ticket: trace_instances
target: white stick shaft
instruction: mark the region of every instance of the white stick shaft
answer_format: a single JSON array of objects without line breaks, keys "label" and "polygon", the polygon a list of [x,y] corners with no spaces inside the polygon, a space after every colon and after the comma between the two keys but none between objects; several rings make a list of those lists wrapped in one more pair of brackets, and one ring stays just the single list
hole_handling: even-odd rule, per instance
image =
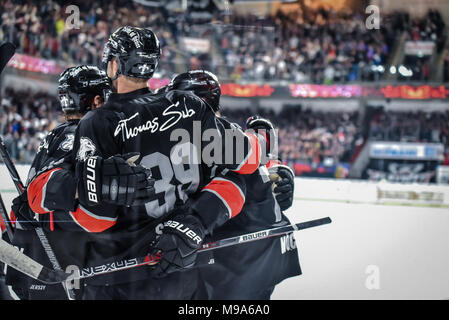
[{"label": "white stick shaft", "polygon": [[29,276],[35,279],[38,279],[38,277],[43,268],[43,266],[21,252],[20,250],[4,241],[5,240],[0,239],[0,261],[19,271],[24,273]]}]

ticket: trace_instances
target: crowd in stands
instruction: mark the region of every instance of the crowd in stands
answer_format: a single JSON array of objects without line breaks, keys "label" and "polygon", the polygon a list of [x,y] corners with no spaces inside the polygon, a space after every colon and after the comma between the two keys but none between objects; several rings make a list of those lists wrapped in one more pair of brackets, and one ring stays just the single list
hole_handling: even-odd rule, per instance
[{"label": "crowd in stands", "polygon": [[[431,10],[425,17],[412,18],[406,13],[396,12],[383,16],[379,29],[366,29],[366,15],[360,13],[306,8],[288,13],[280,11],[271,16],[240,15],[236,13],[223,17],[215,13],[210,23],[189,20],[188,14],[169,14],[164,7],[155,8],[124,0],[72,1],[79,10],[79,22],[67,17],[75,13],[61,0],[4,0],[0,9],[0,40],[14,41],[20,53],[73,64],[100,64],[103,46],[109,34],[121,25],[133,25],[153,28],[161,42],[162,56],[158,71],[160,77],[170,77],[176,71],[180,58],[183,70],[204,68],[217,73],[220,79],[227,77],[236,80],[280,80],[329,84],[338,82],[379,80],[387,70],[381,71],[380,66],[385,66],[400,36],[413,41],[434,41],[437,52],[445,49],[443,80],[449,83],[449,41],[445,41],[445,25],[439,13]],[[279,129],[279,156],[290,165],[300,162],[315,165],[322,163],[334,164],[350,162],[356,145],[360,142],[357,113],[323,113],[293,108],[287,108],[280,113],[260,110],[260,115],[272,120]],[[63,120],[57,100],[48,94],[6,89],[0,107],[0,132],[13,159],[26,164],[31,162],[45,134]],[[449,151],[449,113],[403,113],[390,112],[378,114],[371,122],[370,137],[376,140],[442,142]],[[194,37],[212,40],[211,46],[217,45],[216,51],[224,60],[212,59],[212,53],[187,52],[180,43],[181,37]],[[429,57],[406,56],[404,62],[413,72],[413,77],[398,79],[428,81],[430,73]],[[225,108],[224,115],[244,126],[245,120],[255,112],[248,110],[229,110]]]},{"label": "crowd in stands", "polygon": [[37,151],[42,140],[50,130],[60,123],[64,121],[59,105],[54,96],[43,93],[33,93],[29,91],[17,91],[10,89],[6,89],[1,99],[0,120],[0,131],[7,149],[13,161],[21,163],[31,163]]},{"label": "crowd in stands", "polygon": [[449,149],[449,112],[434,112],[430,113],[422,112],[406,112],[382,111],[375,115],[371,121],[370,128],[370,137],[375,140],[390,141],[415,142],[423,142],[442,143]]},{"label": "crowd in stands", "polygon": [[[418,18],[411,18],[407,13],[396,13],[396,28],[404,32],[407,41],[429,41],[434,43],[434,52],[438,54],[444,49],[445,41],[445,24],[442,17],[438,11],[430,10],[424,17]],[[428,81],[431,74],[431,55],[423,55],[409,54],[405,53],[403,65],[413,72],[408,76],[399,75],[398,79],[404,81]]]},{"label": "crowd in stands", "polygon": [[18,52],[42,58],[61,61],[72,64],[100,64],[104,45],[110,34],[120,26],[129,25],[144,27],[150,27],[158,36],[162,50],[162,56],[159,69],[160,73],[166,72],[171,75],[176,53],[172,50],[174,39],[167,23],[162,9],[149,9],[132,1],[115,0],[109,1],[95,1],[91,0],[81,1],[73,1],[68,4],[61,1],[35,1],[27,0],[19,1],[5,0],[0,8],[0,40],[12,41],[18,48]]},{"label": "crowd in stands", "polygon": [[[394,46],[401,35],[405,34],[406,40],[422,40],[435,42],[438,52],[444,45],[444,35],[445,25],[438,11],[431,10],[425,17],[413,18],[407,13],[397,12],[383,15],[378,29],[369,29],[366,25],[367,14],[347,11],[334,11],[330,9],[314,9],[304,6],[287,14],[281,11],[263,17],[236,13],[226,15],[214,12],[210,21],[192,19],[190,13],[168,11],[166,6],[150,7],[126,0],[72,1],[72,7],[59,0],[5,0],[0,9],[0,40],[12,40],[18,47],[20,52],[37,57],[60,60],[70,63],[99,64],[104,43],[110,33],[118,27],[127,24],[152,28],[159,37],[163,53],[159,72],[169,76],[176,71],[176,63],[183,63],[191,69],[203,68],[218,73],[221,78],[252,80],[286,80],[298,82],[326,83],[356,81],[375,81],[381,79],[388,71],[387,63]],[[405,56],[404,65],[414,65],[412,80],[428,81],[430,69],[428,57]],[[217,46],[216,52],[196,53],[184,48],[181,41],[184,36],[211,40],[211,47]],[[79,9],[79,24],[75,21],[73,5]]]},{"label": "crowd in stands", "polygon": [[383,141],[414,142],[442,143],[444,148],[444,155],[443,165],[449,165],[449,110],[437,112],[406,112],[382,111],[376,114],[371,121],[369,135],[372,140]]},{"label": "crowd in stands", "polygon": [[[302,110],[298,107],[287,107],[278,113],[265,109],[260,109],[257,113],[261,116],[270,119],[279,130],[279,154],[281,158],[291,162],[300,161],[311,163],[320,163],[330,158],[334,163],[343,162],[349,162],[351,154],[359,134],[357,127],[358,112],[325,112]],[[55,97],[41,92],[19,91],[7,88],[4,93],[1,101],[0,118],[0,133],[4,136],[13,158],[25,162],[29,162],[38,146],[40,141],[45,134],[63,120],[59,104]],[[434,112],[430,113],[418,112],[403,112],[383,111],[377,113],[371,121],[369,134],[372,139],[388,141],[429,142],[440,142],[449,148],[449,112]],[[244,127],[246,119],[255,113],[248,109],[231,109],[224,107],[223,112],[224,116]]]},{"label": "crowd in stands", "polygon": [[[273,16],[263,18],[247,15],[232,15],[229,19],[230,26],[217,28],[217,36],[232,78],[245,79],[265,80],[280,79],[301,82],[325,83],[355,81],[373,81],[381,79],[386,75],[390,54],[402,35],[405,35],[405,40],[434,42],[436,52],[441,52],[444,45],[445,24],[439,12],[431,9],[425,17],[413,18],[406,12],[394,12],[384,15],[378,29],[367,29],[366,24],[366,16],[356,13],[337,12],[322,9],[316,10],[306,8],[285,14],[280,11]],[[404,79],[427,81],[429,77],[429,57],[405,56],[404,66],[413,66],[413,76]]]},{"label": "crowd in stands", "polygon": [[[306,110],[302,111],[297,107],[286,108],[279,113],[276,113],[262,109],[258,111],[259,115],[271,120],[278,130],[278,136],[279,140],[278,153],[279,157],[293,168],[295,163],[305,163],[314,166],[323,163],[330,166],[342,163],[349,163],[356,142],[359,136],[359,131],[357,128],[358,112],[321,112]],[[243,127],[247,118],[255,113],[247,109],[239,110],[228,110],[224,109],[223,114],[231,120],[237,122]]]},{"label": "crowd in stands", "polygon": [[[321,113],[306,111],[301,112],[296,109],[282,111],[278,114],[268,111],[260,110],[259,115],[270,119],[279,129],[279,156],[291,165],[296,162],[313,163],[320,163],[326,161],[334,163],[343,162],[349,162],[349,157],[357,132],[356,124],[357,114],[341,113]],[[38,149],[40,143],[44,136],[58,124],[64,121],[59,104],[55,97],[42,93],[32,93],[28,91],[15,91],[11,89],[6,89],[1,101],[0,118],[0,133],[3,137],[8,150],[13,160],[22,163],[30,163]],[[246,119],[255,113],[247,109],[233,110],[224,108],[224,116],[244,127]]]},{"label": "crowd in stands", "polygon": [[[299,107],[285,107],[281,112],[277,113],[267,109],[261,109],[256,112],[249,109],[231,109],[223,106],[223,116],[244,127],[247,118],[256,113],[263,117],[270,119],[278,130],[278,156],[291,167],[300,164],[306,164],[312,168],[322,165],[331,166],[351,163],[356,149],[363,142],[357,112],[330,112],[303,110]],[[58,101],[55,97],[41,92],[19,91],[8,88],[4,93],[0,103],[0,133],[13,160],[19,163],[31,163],[39,147],[40,143],[47,133],[64,120]],[[374,140],[383,141],[424,142],[442,143],[445,147],[446,161],[449,165],[449,112],[408,112],[380,111],[372,119],[370,124],[369,137]]]},{"label": "crowd in stands", "polygon": [[390,26],[389,21],[382,23],[379,30],[368,30],[365,25],[365,17],[356,13],[337,13],[330,10],[308,10],[285,13],[279,11],[274,15],[263,19],[253,16],[247,16],[231,15],[230,20],[231,27],[221,29],[218,35],[221,40],[221,48],[226,58],[227,65],[231,68],[231,77],[238,79],[245,78],[260,80],[280,79],[301,82],[325,83],[359,80],[375,80],[375,74],[371,68],[386,63],[395,35],[395,29]]}]

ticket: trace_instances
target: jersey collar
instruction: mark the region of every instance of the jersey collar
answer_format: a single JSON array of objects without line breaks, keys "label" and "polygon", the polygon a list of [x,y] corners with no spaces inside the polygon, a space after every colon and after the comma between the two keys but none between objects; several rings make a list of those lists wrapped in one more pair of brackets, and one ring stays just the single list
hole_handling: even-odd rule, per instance
[{"label": "jersey collar", "polygon": [[134,98],[145,94],[152,93],[152,92],[147,86],[146,88],[142,88],[137,90],[131,91],[133,92],[124,93],[118,94],[120,93],[112,93],[109,97],[108,101],[121,100],[126,99],[126,100]]}]

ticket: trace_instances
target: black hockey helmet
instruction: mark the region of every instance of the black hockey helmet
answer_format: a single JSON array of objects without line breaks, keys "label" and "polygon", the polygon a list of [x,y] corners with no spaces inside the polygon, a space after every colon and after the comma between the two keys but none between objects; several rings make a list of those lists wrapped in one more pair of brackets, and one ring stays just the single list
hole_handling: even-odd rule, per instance
[{"label": "black hockey helmet", "polygon": [[180,74],[173,78],[168,86],[168,90],[181,90],[192,91],[196,95],[202,99],[216,112],[220,109],[219,103],[221,94],[221,87],[217,77],[212,73],[208,71],[204,70],[193,70]]},{"label": "black hockey helmet", "polygon": [[71,67],[62,72],[59,79],[58,94],[62,109],[65,112],[78,112],[82,114],[88,112],[91,108],[92,99],[97,95],[101,95],[105,102],[112,91],[111,82],[104,71],[95,66],[81,65],[82,66]]},{"label": "black hockey helmet", "polygon": [[117,74],[111,79],[114,80],[121,74],[126,76],[147,79],[151,78],[157,67],[161,54],[161,50],[159,41],[153,30],[128,26],[124,26],[116,30],[109,38],[104,48],[102,60],[105,70],[107,70],[107,64],[114,56],[117,60],[118,66]]}]

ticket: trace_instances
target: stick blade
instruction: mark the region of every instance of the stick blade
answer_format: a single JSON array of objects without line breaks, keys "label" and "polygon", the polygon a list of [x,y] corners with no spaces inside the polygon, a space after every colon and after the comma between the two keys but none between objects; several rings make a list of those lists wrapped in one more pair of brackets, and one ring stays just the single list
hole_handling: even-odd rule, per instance
[{"label": "stick blade", "polygon": [[0,73],[2,72],[8,62],[14,54],[16,49],[16,48],[12,43],[8,42],[4,42],[0,44]]}]

